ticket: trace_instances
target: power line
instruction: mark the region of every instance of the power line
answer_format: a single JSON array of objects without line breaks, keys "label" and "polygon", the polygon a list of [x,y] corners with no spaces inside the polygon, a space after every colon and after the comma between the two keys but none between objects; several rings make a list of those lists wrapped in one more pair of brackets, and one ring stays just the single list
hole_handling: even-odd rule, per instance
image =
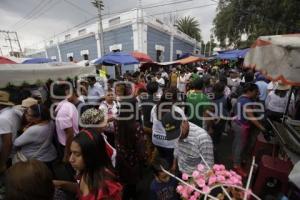
[{"label": "power line", "polygon": [[34,21],[40,17],[41,16],[45,14],[52,9],[52,8],[60,3],[60,0],[59,2],[55,1],[53,2],[47,7],[46,7],[42,10],[35,16],[34,15],[34,19],[32,19],[24,23],[24,24],[14,30],[19,30],[23,28],[33,21]]},{"label": "power line", "polygon": [[47,1],[40,1],[40,3],[26,14],[24,17],[11,26],[12,27],[19,26],[17,25],[21,24],[27,20],[31,18],[35,15],[36,10],[40,8],[41,7],[45,6],[51,2],[53,0],[49,0]]},{"label": "power line", "polygon": [[64,0],[65,2],[72,6],[85,13],[91,16],[96,16],[92,14],[88,11],[80,7],[72,2],[68,0]]},{"label": "power line", "polygon": [[[97,19],[97,16],[90,18],[89,19],[74,26],[70,28],[56,34],[55,34],[56,36],[69,32],[73,29],[80,27],[83,25],[85,25],[90,22]],[[215,3],[213,4],[209,4],[198,6],[193,7],[184,9],[177,10],[177,12],[183,12],[181,11],[191,10],[199,8],[210,7],[208,6],[218,5]],[[165,12],[157,13],[150,15],[145,16],[145,17],[149,17],[154,16],[165,14],[171,13],[174,11],[168,11],[170,12]],[[117,11],[109,14],[105,14],[102,16],[107,16],[117,14],[123,13],[127,11],[121,10],[122,11]],[[44,43],[45,40],[48,40],[54,37],[50,37],[37,43],[34,44],[37,44]],[[145,7],[143,8],[147,8],[149,7]],[[137,18],[132,18],[135,19]],[[173,3],[175,3],[174,1]],[[181,1],[180,3],[182,3]]]}]

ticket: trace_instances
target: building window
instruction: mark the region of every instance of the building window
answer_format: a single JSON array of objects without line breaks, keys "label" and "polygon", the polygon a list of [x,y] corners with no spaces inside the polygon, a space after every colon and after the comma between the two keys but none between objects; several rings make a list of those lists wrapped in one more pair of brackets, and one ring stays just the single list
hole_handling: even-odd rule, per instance
[{"label": "building window", "polygon": [[51,59],[55,61],[56,61],[57,57],[56,59],[56,56],[51,56]]},{"label": "building window", "polygon": [[160,50],[156,50],[156,61],[158,62],[162,62],[163,58],[162,60],[162,51]]},{"label": "building window", "polygon": [[80,53],[81,57],[82,56],[84,60],[89,60],[89,50],[81,50]]},{"label": "building window", "polygon": [[110,20],[109,21],[109,26],[113,26],[119,24],[120,24],[120,17],[116,17],[118,18],[114,18]]},{"label": "building window", "polygon": [[82,29],[78,31],[79,36],[81,36],[85,34],[86,34],[86,29]]},{"label": "building window", "polygon": [[88,54],[83,54],[83,59],[85,60],[89,60]]},{"label": "building window", "polygon": [[67,34],[66,36],[65,34],[65,40],[67,40],[71,39],[71,34]]}]

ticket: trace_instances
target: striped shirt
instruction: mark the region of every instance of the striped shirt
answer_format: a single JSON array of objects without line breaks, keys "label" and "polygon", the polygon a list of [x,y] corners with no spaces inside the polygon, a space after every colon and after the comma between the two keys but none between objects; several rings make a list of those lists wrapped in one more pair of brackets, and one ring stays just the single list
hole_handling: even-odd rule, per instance
[{"label": "striped shirt", "polygon": [[211,138],[205,130],[190,122],[189,123],[189,131],[188,136],[184,139],[180,139],[175,143],[174,156],[177,160],[179,169],[182,173],[192,174],[194,170],[196,170],[198,164],[204,164],[201,158],[200,153],[210,167],[214,164],[213,146]]}]

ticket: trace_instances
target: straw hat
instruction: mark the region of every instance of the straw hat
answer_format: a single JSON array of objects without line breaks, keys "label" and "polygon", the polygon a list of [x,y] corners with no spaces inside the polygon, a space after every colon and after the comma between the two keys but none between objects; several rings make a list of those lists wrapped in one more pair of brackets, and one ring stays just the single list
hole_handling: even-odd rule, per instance
[{"label": "straw hat", "polygon": [[28,108],[33,105],[38,104],[38,101],[35,99],[30,97],[25,99],[21,102],[23,103],[20,105],[24,108]]},{"label": "straw hat", "polygon": [[106,127],[107,125],[107,118],[106,113],[101,109],[91,108],[87,110],[81,115],[80,122],[82,127],[95,127],[93,126],[100,127]]},{"label": "straw hat", "polygon": [[14,103],[9,101],[10,95],[9,93],[4,91],[0,91],[0,105],[2,105],[13,106],[14,104]]},{"label": "straw hat", "polygon": [[288,85],[278,82],[277,87],[276,86],[275,90],[280,90],[285,91],[283,90],[288,90],[292,87],[289,85]]}]

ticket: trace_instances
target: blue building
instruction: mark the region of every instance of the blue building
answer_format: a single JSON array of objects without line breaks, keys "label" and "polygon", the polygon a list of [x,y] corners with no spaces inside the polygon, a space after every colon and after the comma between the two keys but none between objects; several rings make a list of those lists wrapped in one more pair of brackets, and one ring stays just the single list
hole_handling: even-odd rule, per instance
[{"label": "blue building", "polygon": [[[149,54],[156,62],[166,62],[175,60],[183,53],[187,53],[196,52],[199,47],[194,39],[181,32],[173,26],[171,26],[155,18],[146,15],[142,9],[135,9],[109,18],[103,19],[103,28],[104,32],[103,36],[104,40],[104,52],[101,52],[100,43],[100,37],[98,29],[98,22],[94,23],[69,32],[59,37],[47,42],[44,49],[31,54],[26,55],[30,57],[45,57],[55,59],[62,62],[88,60],[93,60],[108,52],[115,51],[119,51],[130,52],[135,50]],[[134,67],[130,66],[126,70],[132,69]]]}]

